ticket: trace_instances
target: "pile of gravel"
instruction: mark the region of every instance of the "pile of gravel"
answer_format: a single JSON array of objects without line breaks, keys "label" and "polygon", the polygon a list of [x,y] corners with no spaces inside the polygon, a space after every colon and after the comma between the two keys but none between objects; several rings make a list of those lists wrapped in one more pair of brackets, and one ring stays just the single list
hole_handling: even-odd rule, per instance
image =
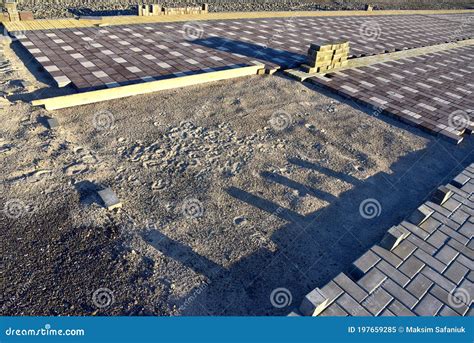
[{"label": "pile of gravel", "polygon": [[[473,4],[468,0],[449,0],[441,2],[435,2],[427,0],[388,0],[366,1],[362,0],[346,1],[322,0],[282,0],[278,1],[268,0],[203,0],[208,3],[210,12],[249,11],[298,11],[335,10],[363,10],[366,3],[371,3],[375,9],[463,9],[474,8]],[[20,10],[30,10],[34,12],[35,18],[48,18],[71,17],[75,15],[133,15],[137,13],[137,1],[127,0],[106,0],[94,1],[72,0],[23,0],[19,6]],[[160,1],[162,5],[176,7],[190,5],[196,5],[196,1]],[[152,3],[154,1],[143,1]]]}]

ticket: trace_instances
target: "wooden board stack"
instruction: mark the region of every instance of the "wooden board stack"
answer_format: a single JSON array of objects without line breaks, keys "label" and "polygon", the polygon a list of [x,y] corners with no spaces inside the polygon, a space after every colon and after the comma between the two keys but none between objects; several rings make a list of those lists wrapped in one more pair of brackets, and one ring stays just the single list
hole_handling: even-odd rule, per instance
[{"label": "wooden board stack", "polygon": [[347,65],[347,61],[349,54],[350,47],[349,46],[349,42],[339,42],[331,44],[323,45],[311,44],[308,52],[306,64],[301,65],[303,71],[309,73],[315,73],[324,72]]}]

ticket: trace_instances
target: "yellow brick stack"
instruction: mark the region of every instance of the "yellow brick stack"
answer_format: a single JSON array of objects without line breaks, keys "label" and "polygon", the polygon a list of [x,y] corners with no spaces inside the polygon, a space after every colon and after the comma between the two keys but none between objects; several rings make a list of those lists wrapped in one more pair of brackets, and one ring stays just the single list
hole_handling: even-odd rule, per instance
[{"label": "yellow brick stack", "polygon": [[208,4],[204,4],[198,7],[193,7],[189,6],[185,7],[164,7],[158,4],[151,5],[138,5],[138,16],[145,16],[168,15],[174,15],[197,14],[203,14],[208,13]]},{"label": "yellow brick stack", "polygon": [[311,44],[307,56],[307,62],[301,66],[303,70],[308,73],[317,73],[324,72],[347,65],[347,61],[349,54],[350,47],[349,46],[349,42],[339,42],[331,44],[323,45]]},{"label": "yellow brick stack", "polygon": [[17,9],[17,4],[16,0],[4,0],[3,2],[3,6],[5,9],[8,15],[8,20],[6,21],[19,21],[20,19],[19,13]]}]

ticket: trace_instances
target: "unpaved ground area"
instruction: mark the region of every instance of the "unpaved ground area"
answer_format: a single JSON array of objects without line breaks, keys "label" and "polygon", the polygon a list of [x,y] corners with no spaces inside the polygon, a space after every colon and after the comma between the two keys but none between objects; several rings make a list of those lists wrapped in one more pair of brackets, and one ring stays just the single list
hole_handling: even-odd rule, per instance
[{"label": "unpaved ground area", "polygon": [[[209,12],[272,11],[303,11],[326,10],[364,10],[368,1],[350,0],[343,1],[323,0],[240,0],[236,1],[222,0],[208,0],[209,8]],[[136,4],[131,5],[129,1],[120,1],[114,0],[109,3],[104,1],[98,2],[90,2],[85,5],[83,1],[73,0],[42,0],[44,1],[31,3],[26,1],[20,5],[20,9],[28,10],[32,10],[37,18],[71,17],[75,15],[134,15],[138,12]],[[471,9],[474,7],[471,1],[467,0],[446,0],[438,2],[427,0],[377,0],[370,2],[376,10],[397,10],[401,9],[405,10],[426,9]],[[162,1],[159,3],[165,6],[180,7],[188,5],[196,5],[196,1]]]},{"label": "unpaved ground area", "polygon": [[[303,84],[278,76],[255,76],[47,113],[19,101],[0,112],[0,176],[0,250],[4,259],[1,278],[2,315],[268,315],[285,315],[309,291],[350,267],[350,263],[381,238],[385,231],[417,207],[431,191],[474,160],[472,138],[456,146],[367,111],[360,111],[357,106],[323,94]],[[103,207],[95,191],[110,186],[123,202],[123,210],[110,212]],[[283,307],[272,305],[271,294],[276,288],[287,288],[293,301]],[[102,308],[93,301],[93,293],[102,287],[113,292],[113,303]],[[13,72],[3,89],[11,99],[26,92],[13,86],[20,72]],[[379,206],[373,219],[362,216],[358,206],[367,198]],[[57,130],[48,130],[44,124],[45,116],[54,116],[61,124]]]}]

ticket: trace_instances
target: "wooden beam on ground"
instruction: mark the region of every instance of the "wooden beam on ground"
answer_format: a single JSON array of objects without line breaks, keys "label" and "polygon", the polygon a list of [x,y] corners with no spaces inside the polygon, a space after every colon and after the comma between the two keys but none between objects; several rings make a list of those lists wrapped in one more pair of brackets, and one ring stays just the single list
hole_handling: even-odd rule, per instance
[{"label": "wooden beam on ground", "polygon": [[205,73],[142,83],[112,88],[92,91],[32,101],[32,106],[44,106],[46,110],[55,110],[116,99],[137,95],[150,93],[165,90],[184,87],[217,81],[258,74],[258,72],[266,67],[262,64]]}]

